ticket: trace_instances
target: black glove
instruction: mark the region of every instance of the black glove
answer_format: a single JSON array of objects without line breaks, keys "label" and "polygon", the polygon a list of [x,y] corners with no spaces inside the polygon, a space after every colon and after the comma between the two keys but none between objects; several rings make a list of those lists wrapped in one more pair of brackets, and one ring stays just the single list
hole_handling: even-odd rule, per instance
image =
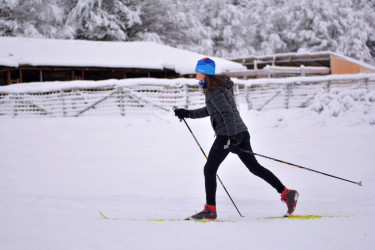
[{"label": "black glove", "polygon": [[188,118],[190,117],[189,112],[188,110],[184,109],[176,109],[174,110],[175,114],[175,117],[176,115],[179,119]]},{"label": "black glove", "polygon": [[239,146],[240,143],[237,141],[237,137],[235,136],[231,136],[229,137],[228,138],[227,147],[229,151],[235,154],[240,154],[241,152],[241,150]]}]

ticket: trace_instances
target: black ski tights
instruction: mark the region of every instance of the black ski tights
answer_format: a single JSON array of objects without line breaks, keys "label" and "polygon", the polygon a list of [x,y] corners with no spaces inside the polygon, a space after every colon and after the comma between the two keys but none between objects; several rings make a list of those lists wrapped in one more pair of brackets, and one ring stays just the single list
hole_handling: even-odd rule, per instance
[{"label": "black ski tights", "polygon": [[[216,179],[216,174],[219,167],[229,153],[229,149],[224,149],[224,144],[225,146],[229,137],[220,135],[216,137],[216,138],[210,150],[207,161],[204,168],[205,183],[206,195],[206,203],[210,205],[216,205],[216,190],[217,186]],[[238,156],[241,160],[249,170],[250,172],[266,181],[281,194],[285,187],[275,175],[270,171],[259,164],[254,156],[255,155],[243,153]],[[252,152],[250,141],[250,134],[246,131],[237,134],[237,139],[240,144],[240,148]]]}]

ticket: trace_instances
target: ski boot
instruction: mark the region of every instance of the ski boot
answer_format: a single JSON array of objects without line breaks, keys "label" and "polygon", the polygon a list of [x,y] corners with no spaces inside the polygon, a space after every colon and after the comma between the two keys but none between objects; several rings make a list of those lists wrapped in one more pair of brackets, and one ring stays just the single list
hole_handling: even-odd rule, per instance
[{"label": "ski boot", "polygon": [[285,188],[281,195],[281,201],[285,203],[286,203],[288,209],[286,214],[285,217],[289,217],[294,212],[299,194],[296,190],[290,190],[286,188]]},{"label": "ski boot", "polygon": [[214,220],[217,218],[216,207],[215,205],[210,205],[206,204],[204,207],[204,209],[200,212],[185,219],[186,220]]}]

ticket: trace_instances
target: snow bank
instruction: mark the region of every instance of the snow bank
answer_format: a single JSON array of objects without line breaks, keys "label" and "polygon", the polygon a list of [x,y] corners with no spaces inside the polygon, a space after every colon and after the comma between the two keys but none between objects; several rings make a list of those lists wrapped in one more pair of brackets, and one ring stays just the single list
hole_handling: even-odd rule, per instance
[{"label": "snow bank", "polygon": [[367,90],[363,89],[334,89],[327,93],[322,91],[320,91],[315,97],[313,103],[309,106],[308,111],[318,114],[320,117],[320,119],[329,117],[346,118],[351,118],[350,122],[354,124],[362,122],[367,123],[373,125],[375,124],[375,91],[368,92]]}]

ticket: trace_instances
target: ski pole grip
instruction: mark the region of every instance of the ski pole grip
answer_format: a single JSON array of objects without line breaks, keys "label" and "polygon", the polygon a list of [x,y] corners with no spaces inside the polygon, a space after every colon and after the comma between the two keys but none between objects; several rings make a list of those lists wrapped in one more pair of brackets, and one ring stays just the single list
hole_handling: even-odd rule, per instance
[{"label": "ski pole grip", "polygon": [[[179,108],[177,106],[173,106],[172,110],[173,108],[173,111]],[[179,119],[180,122],[182,122],[182,119]]]}]

